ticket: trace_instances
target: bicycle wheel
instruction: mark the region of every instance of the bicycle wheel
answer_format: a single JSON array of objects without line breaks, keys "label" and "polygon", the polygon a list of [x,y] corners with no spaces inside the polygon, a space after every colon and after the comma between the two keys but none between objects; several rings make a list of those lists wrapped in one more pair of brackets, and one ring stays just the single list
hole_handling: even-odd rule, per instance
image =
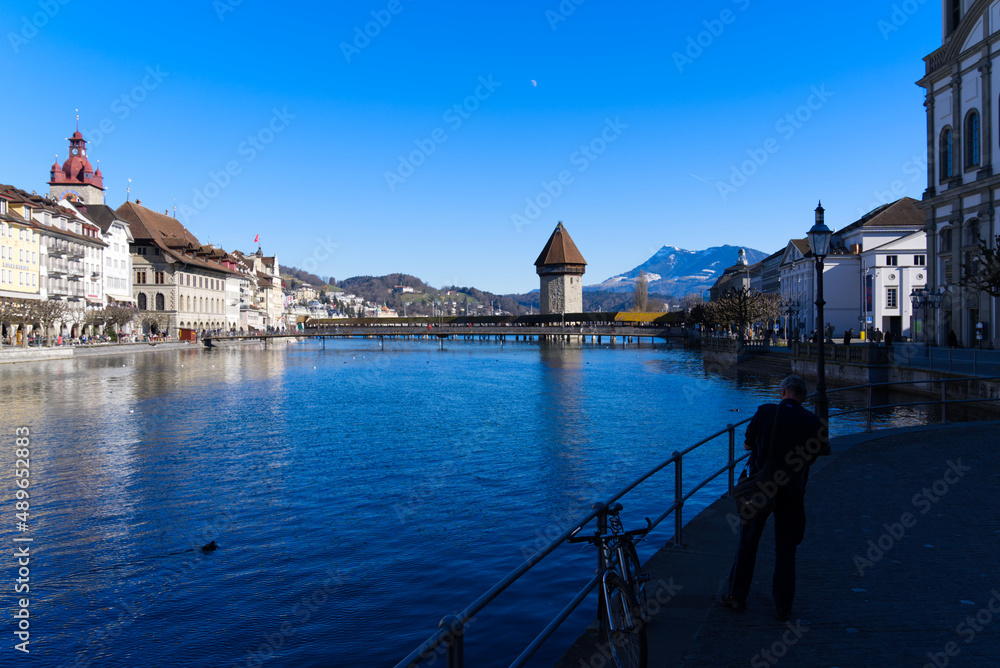
[{"label": "bicycle wheel", "polygon": [[605,625],[605,633],[608,647],[617,668],[645,668],[647,664],[647,647],[646,630],[637,601],[631,591],[631,587],[615,574],[610,573],[605,577],[604,588],[607,604]]}]

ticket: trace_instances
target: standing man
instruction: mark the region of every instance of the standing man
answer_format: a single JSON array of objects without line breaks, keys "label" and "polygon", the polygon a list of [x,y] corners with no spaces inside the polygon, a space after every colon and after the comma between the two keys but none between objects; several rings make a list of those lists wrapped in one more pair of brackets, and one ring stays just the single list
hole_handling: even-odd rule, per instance
[{"label": "standing man", "polygon": [[797,547],[803,539],[805,527],[804,497],[809,468],[822,448],[821,424],[817,416],[801,406],[807,395],[806,383],[798,375],[789,375],[780,385],[781,403],[761,405],[746,429],[744,448],[752,452],[748,460],[749,473],[754,474],[768,467],[768,453],[770,449],[771,476],[765,492],[774,499],[774,509],[765,508],[742,516],[737,554],[730,573],[728,589],[721,602],[735,611],[745,609],[754,571],[758,545],[768,517],[773,512],[775,519],[775,566],[772,587],[777,620],[784,621],[789,618],[795,591],[795,559]]}]

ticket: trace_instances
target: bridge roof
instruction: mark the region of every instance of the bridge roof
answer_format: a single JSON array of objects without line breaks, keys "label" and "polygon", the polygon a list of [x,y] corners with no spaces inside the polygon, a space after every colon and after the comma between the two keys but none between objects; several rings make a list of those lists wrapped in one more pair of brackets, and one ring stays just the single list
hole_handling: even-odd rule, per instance
[{"label": "bridge roof", "polygon": [[586,265],[587,263],[561,222],[559,222],[535,263],[535,266],[560,265],[570,264],[577,265]]}]

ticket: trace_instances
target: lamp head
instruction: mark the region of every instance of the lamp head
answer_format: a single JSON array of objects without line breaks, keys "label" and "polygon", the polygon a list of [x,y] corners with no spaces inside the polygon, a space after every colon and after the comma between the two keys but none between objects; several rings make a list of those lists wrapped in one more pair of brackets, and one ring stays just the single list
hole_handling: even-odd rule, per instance
[{"label": "lamp head", "polygon": [[815,212],[815,224],[807,234],[810,248],[814,256],[818,258],[823,258],[829,255],[830,246],[833,232],[825,224],[825,211],[820,203]]}]

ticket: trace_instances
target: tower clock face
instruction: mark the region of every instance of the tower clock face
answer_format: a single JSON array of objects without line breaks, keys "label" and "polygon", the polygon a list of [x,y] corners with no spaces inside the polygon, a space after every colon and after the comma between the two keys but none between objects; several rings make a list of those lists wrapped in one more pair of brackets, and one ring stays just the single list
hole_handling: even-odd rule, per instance
[{"label": "tower clock face", "polygon": [[71,151],[71,154],[75,156],[79,154],[79,149],[75,148],[74,147]]}]

